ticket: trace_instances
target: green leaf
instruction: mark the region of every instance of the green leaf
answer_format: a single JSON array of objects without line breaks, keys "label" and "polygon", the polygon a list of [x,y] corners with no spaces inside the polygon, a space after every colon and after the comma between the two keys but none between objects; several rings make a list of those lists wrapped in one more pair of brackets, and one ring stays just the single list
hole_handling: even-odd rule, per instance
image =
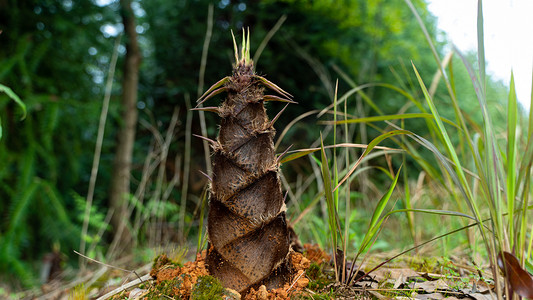
[{"label": "green leaf", "polygon": [[485,60],[484,41],[483,12],[482,5],[482,1],[480,0],[478,2],[477,24],[478,56],[479,78],[481,85],[483,95],[487,94],[486,93],[485,68]]},{"label": "green leaf", "polygon": [[[531,90],[530,101],[529,117],[528,122],[528,137],[531,137],[533,134],[533,89]],[[533,87],[533,75],[532,77],[532,81],[531,83]],[[533,73],[533,67],[532,69],[532,75]]]},{"label": "green leaf", "polygon": [[[514,235],[514,206],[516,191],[516,138],[517,116],[518,112],[514,78],[513,72],[511,72],[510,91],[509,93],[508,104],[507,133],[508,138],[507,145],[507,205],[509,217],[509,234],[512,238]],[[513,248],[513,239],[509,239],[511,243],[510,247]]]},{"label": "green leaf", "polygon": [[[321,148],[309,148],[307,149],[301,149],[290,151],[291,154],[284,157],[280,162],[282,164],[296,159],[315,152],[321,150]],[[342,143],[336,145],[324,146],[324,149],[337,148],[361,148],[366,149],[369,145],[360,144],[346,143]],[[376,146],[373,148],[377,149],[391,151],[403,151],[400,149],[380,146]]]},{"label": "green leaf", "polygon": [[[433,115],[429,113],[407,113],[405,114],[399,114],[387,115],[367,117],[361,118],[337,121],[336,124],[343,124],[362,123],[366,123],[391,120],[406,119],[420,118],[427,119],[433,119]],[[452,121],[442,117],[442,121],[443,121],[455,127],[460,130],[461,128],[456,124]],[[332,122],[324,121],[323,124],[329,124]]]},{"label": "green leaf", "polygon": [[[3,92],[7,94],[7,96],[11,98],[14,102],[18,104],[18,106],[22,109],[23,113],[21,120],[23,120],[26,116],[27,112],[26,110],[26,106],[21,100],[12,90],[12,89],[4,85],[0,84],[0,92]],[[0,139],[1,139],[3,134],[2,131],[2,127],[0,122]]]},{"label": "green leaf", "polygon": [[0,92],[4,92],[5,93],[14,101],[15,101],[22,110],[23,112],[21,119],[22,121],[26,116],[27,112],[26,111],[26,106],[16,94],[8,87],[4,85],[0,84]]},{"label": "green leaf", "polygon": [[377,137],[369,143],[362,155],[360,156],[358,160],[350,170],[337,185],[334,190],[337,190],[353,173],[361,162],[363,158],[369,154],[380,142],[386,139],[397,135],[408,134],[413,134],[409,131],[405,130],[396,130],[384,133]]},{"label": "green leaf", "polygon": [[[334,193],[333,195],[332,186],[331,175],[329,169],[329,163],[325,151],[323,143],[322,133],[320,138],[321,142],[321,171],[324,184],[324,191],[326,199],[328,215],[328,222],[330,231],[330,235],[332,243],[333,252],[335,253],[337,249],[337,230],[336,223],[337,225],[336,210],[337,208],[335,204]],[[337,271],[337,266],[334,267]],[[336,274],[337,278],[338,280],[338,274]],[[337,264],[335,259],[335,265]]]},{"label": "green leaf", "polygon": [[367,231],[360,245],[358,253],[361,253],[365,251],[367,247],[377,234],[377,231],[383,222],[384,218],[380,218],[393,192],[398,180],[399,176],[401,172],[401,167],[400,167],[391,185],[386,193],[382,197],[375,208]]}]

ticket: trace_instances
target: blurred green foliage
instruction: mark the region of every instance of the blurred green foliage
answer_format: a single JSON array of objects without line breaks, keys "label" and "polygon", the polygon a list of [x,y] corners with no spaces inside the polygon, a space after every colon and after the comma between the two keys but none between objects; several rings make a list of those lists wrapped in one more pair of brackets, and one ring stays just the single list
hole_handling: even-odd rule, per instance
[{"label": "blurred green foliage", "polygon": [[[81,200],[87,192],[105,80],[115,38],[122,31],[118,1],[24,0],[0,0],[0,83],[11,88],[27,105],[27,118],[21,122],[15,104],[0,93],[0,119],[4,130],[0,145],[0,271],[14,274],[26,284],[34,284],[36,279],[29,262],[36,262],[57,242],[72,261],[77,258],[71,253],[79,244],[83,210]],[[271,0],[263,1],[152,0],[133,2],[143,59],[139,88],[140,118],[162,133],[167,127],[175,107],[181,108],[175,143],[171,146],[170,157],[181,157],[184,150],[185,123],[187,95],[196,100],[202,51],[207,24],[208,4],[214,4],[214,27],[207,59],[204,89],[230,72],[233,56],[230,28],[239,36],[241,28],[250,28],[252,49],[256,48],[281,16],[286,15],[288,19],[270,41],[258,61],[256,70],[294,95],[300,105],[291,105],[276,124],[279,131],[298,115],[313,109],[322,109],[332,102],[335,79],[341,77],[333,66],[343,71],[358,84],[373,82],[399,83],[391,68],[401,75],[407,86],[417,81],[404,69],[414,60],[422,74],[432,74],[437,70],[420,29],[403,1],[326,1]],[[107,193],[116,139],[120,85],[115,83],[105,136],[92,213],[98,215],[91,229],[90,238],[103,226],[103,217],[107,211]],[[294,148],[308,147],[318,136],[321,129],[314,118],[307,118],[291,130],[281,148],[294,144]],[[140,180],[146,154],[152,145],[153,135],[147,127],[139,125],[134,156],[134,185]],[[370,87],[367,92],[383,111],[394,114],[406,103],[402,95],[388,89]],[[206,181],[196,170],[205,170],[201,141],[194,138],[190,194],[199,197]],[[437,35],[435,18],[428,12],[424,0],[414,1],[432,36]],[[212,139],[216,134],[216,116],[208,115],[208,134]],[[296,164],[285,168],[305,176],[310,170],[305,166]],[[339,96],[351,87],[342,79],[339,84]],[[168,180],[181,169],[168,165]],[[199,121],[194,118],[192,133],[200,134]],[[169,200],[178,203],[181,197],[177,188]],[[473,91],[464,86],[465,99],[473,99]],[[273,115],[282,105],[274,103],[268,106]],[[115,82],[122,81],[121,67],[117,67]],[[504,87],[497,85],[493,94],[498,98]],[[357,134],[350,138],[355,143],[361,141]],[[359,113],[351,101],[349,111]],[[193,202],[187,209],[191,215],[195,207]],[[443,44],[438,44],[439,51],[444,55]],[[125,46],[118,50],[123,59]],[[368,107],[364,115],[373,114]]]}]

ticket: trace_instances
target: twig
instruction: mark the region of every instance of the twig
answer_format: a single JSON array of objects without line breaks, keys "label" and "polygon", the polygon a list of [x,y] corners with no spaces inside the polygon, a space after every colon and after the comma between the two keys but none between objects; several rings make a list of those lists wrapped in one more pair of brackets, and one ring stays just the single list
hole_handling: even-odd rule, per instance
[{"label": "twig", "polygon": [[[152,196],[152,199],[155,200],[155,206],[154,213],[156,221],[155,224],[163,224],[164,218],[164,214],[160,213],[162,209],[162,204],[166,199],[161,198],[166,167],[166,163],[171,142],[174,135],[174,130],[178,122],[179,109],[175,108],[174,112],[171,118],[171,120],[161,147],[161,154],[159,167],[155,184],[155,195]],[[151,236],[155,236],[155,243],[160,244],[162,240],[162,230],[158,230],[154,228],[155,230],[154,234]]]},{"label": "twig", "polygon": [[80,253],[75,250],[73,250],[75,253],[84,258],[88,260],[99,264],[107,267],[120,270],[128,273],[132,273],[137,276],[138,279],[142,279],[141,278],[137,273],[135,270],[129,270],[114,266],[101,262],[84,255]]},{"label": "twig", "polygon": [[145,275],[126,284],[125,284],[118,288],[96,299],[98,300],[102,300],[107,299],[127,289],[137,285],[145,281],[152,279],[151,274],[147,274]]},{"label": "twig", "polygon": [[[200,70],[199,77],[199,82],[198,86],[197,97],[200,97],[203,89],[205,73],[206,66],[207,62],[207,58],[213,27],[213,17],[214,7],[212,3],[208,7],[208,11],[207,26],[202,53]],[[210,149],[208,143],[204,141],[203,143],[204,153],[204,157],[206,164],[206,168],[207,174],[212,174],[211,165]],[[207,136],[207,132],[205,116],[205,111],[199,111],[199,116],[200,122],[201,132],[203,136]],[[203,105],[199,105],[200,108]],[[187,131],[186,134],[190,134]]]},{"label": "twig", "polygon": [[303,272],[299,275],[298,276],[287,290],[286,292],[288,293],[293,287],[297,282],[305,273],[305,271]]},{"label": "twig", "polygon": [[258,60],[264,49],[270,40],[274,35],[280,28],[287,18],[287,15],[282,15],[280,18],[267,34],[260,44],[253,57],[252,61],[257,65]]},{"label": "twig", "polygon": [[[112,88],[112,86],[118,55],[118,48],[120,45],[121,36],[119,35],[116,40],[112,57],[109,68],[108,76],[105,89],[105,93],[101,111],[97,136],[89,185],[83,222],[80,245],[80,251],[85,254],[85,245],[86,241],[85,237],[87,234],[91,208],[94,195],[95,184],[98,171],[101,152],[105,127],[108,111]],[[86,267],[80,260],[80,269],[82,270]]]},{"label": "twig", "polygon": [[192,117],[191,109],[190,98],[189,94],[185,94],[185,102],[187,107],[185,139],[184,163],[183,178],[181,193],[181,198],[179,216],[180,216],[179,221],[178,231],[180,235],[180,239],[184,237],[185,228],[185,222],[186,204],[188,191],[189,179],[190,168],[191,146]]}]

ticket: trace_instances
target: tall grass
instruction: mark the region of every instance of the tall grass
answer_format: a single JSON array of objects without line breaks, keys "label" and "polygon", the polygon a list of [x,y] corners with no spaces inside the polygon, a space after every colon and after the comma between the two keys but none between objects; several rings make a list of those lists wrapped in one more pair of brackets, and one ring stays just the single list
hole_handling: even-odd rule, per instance
[{"label": "tall grass", "polygon": [[[431,180],[443,186],[455,203],[455,211],[445,211],[441,209],[415,209],[409,202],[409,190],[406,184],[406,209],[389,212],[430,213],[464,218],[464,223],[476,224],[480,239],[485,248],[495,282],[497,297],[510,296],[511,281],[502,281],[498,265],[498,256],[505,251],[515,254],[522,266],[531,266],[533,241],[527,231],[533,231],[533,227],[529,219],[529,203],[531,196],[531,168],[533,164],[533,151],[531,145],[533,134],[533,120],[529,119],[526,135],[520,134],[524,130],[520,118],[525,117],[519,113],[514,84],[514,76],[510,80],[510,90],[507,101],[506,132],[497,132],[494,117],[488,108],[483,33],[483,18],[482,1],[478,1],[478,39],[477,72],[463,54],[456,49],[442,61],[422,21],[410,0],[405,0],[419,23],[434,57],[438,70],[432,87],[429,91],[416,66],[416,62],[412,62],[412,70],[422,93],[421,97],[405,88],[379,83],[358,86],[341,74],[352,87],[338,102],[346,101],[352,95],[358,92],[378,116],[348,119],[332,122],[336,124],[365,123],[383,132],[382,137],[390,137],[426,172]],[[482,118],[482,124],[475,124],[459,105],[469,99],[458,99],[454,70],[449,62],[452,55],[457,56],[465,67],[471,79]],[[400,112],[392,115],[385,115],[374,101],[363,92],[370,86],[376,86],[397,91],[420,111],[413,113]],[[435,101],[436,85],[439,80],[443,81],[453,109],[454,121],[442,117],[441,111],[448,108],[446,104]],[[420,118],[424,120],[429,133],[427,138],[405,129],[404,119]],[[374,237],[377,233],[375,215],[381,215],[383,209],[380,201],[374,212],[367,236]],[[359,163],[356,163],[332,191],[349,178]],[[375,122],[385,122],[392,131],[379,128]],[[366,235],[361,246],[363,250],[369,242]],[[429,158],[424,154],[428,149],[435,157]],[[370,143],[365,153],[376,143],[379,138]],[[398,133],[408,138],[397,138]],[[323,172],[325,178],[329,172]]]},{"label": "tall grass", "polygon": [[[427,103],[438,126],[438,139],[433,142],[446,148],[446,158],[451,160],[454,168],[449,174],[455,179],[455,185],[461,192],[478,224],[478,228],[486,248],[496,286],[496,292],[499,298],[510,291],[509,281],[503,290],[498,279],[500,275],[497,265],[498,255],[504,251],[513,253],[523,264],[531,258],[526,257],[526,231],[530,224],[528,218],[528,203],[530,199],[530,174],[533,155],[529,149],[531,136],[533,132],[529,131],[526,139],[519,139],[516,133],[521,131],[513,75],[510,80],[510,90],[507,102],[507,136],[501,139],[497,137],[492,117],[488,110],[485,66],[483,18],[482,0],[478,4],[478,71],[476,72],[464,56],[456,48],[455,51],[461,59],[471,78],[483,118],[482,131],[470,133],[470,129],[465,126],[463,113],[458,108],[454,111],[464,134],[464,140],[469,150],[461,159],[457,149],[451,144],[449,135],[439,118],[438,111],[414,65],[413,67]],[[444,79],[455,108],[459,106],[452,85],[445,75]],[[468,159],[472,159],[475,167],[470,181],[462,167],[467,165]],[[521,162],[517,158],[518,146],[523,154]],[[439,56],[433,51],[437,60]],[[483,222],[486,217],[489,221]],[[451,69],[449,75],[453,76]],[[440,71],[445,74],[445,69]],[[518,170],[524,171],[518,174]],[[412,8],[417,17],[416,11]]]}]

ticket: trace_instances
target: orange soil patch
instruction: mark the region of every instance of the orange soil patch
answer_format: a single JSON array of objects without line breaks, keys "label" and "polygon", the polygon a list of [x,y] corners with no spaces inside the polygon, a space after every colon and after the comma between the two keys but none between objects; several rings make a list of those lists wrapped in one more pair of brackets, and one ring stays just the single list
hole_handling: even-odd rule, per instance
[{"label": "orange soil patch", "polygon": [[[156,285],[164,284],[171,281],[178,282],[172,285],[172,294],[166,296],[178,296],[186,300],[191,294],[192,289],[197,283],[199,276],[210,275],[205,265],[206,250],[200,254],[198,254],[195,261],[185,263],[183,267],[178,266],[174,264],[164,255],[158,257],[150,274],[156,279]],[[300,253],[292,251],[289,255],[289,262],[292,272],[291,281],[280,288],[268,291],[265,286],[261,286],[256,290],[252,288],[243,299],[254,300],[265,300],[276,299],[289,300],[290,296],[301,292],[308,284],[309,280],[305,275],[305,271],[310,265],[310,260]],[[316,257],[319,249],[317,246],[315,252],[311,251]]]},{"label": "orange soil patch", "polygon": [[306,258],[312,262],[313,262],[320,265],[321,264],[330,261],[331,257],[317,245],[316,244],[310,245],[312,244],[305,244],[304,247],[304,253]]},{"label": "orange soil patch", "polygon": [[178,280],[172,288],[172,294],[167,296],[179,296],[184,299],[188,299],[191,294],[192,289],[197,282],[200,276],[210,275],[205,265],[205,250],[201,253],[197,254],[197,257],[195,261],[185,263],[183,267],[172,264],[170,260],[165,255],[161,255],[155,262],[154,267],[150,273],[156,280],[156,286],[166,281]]}]

